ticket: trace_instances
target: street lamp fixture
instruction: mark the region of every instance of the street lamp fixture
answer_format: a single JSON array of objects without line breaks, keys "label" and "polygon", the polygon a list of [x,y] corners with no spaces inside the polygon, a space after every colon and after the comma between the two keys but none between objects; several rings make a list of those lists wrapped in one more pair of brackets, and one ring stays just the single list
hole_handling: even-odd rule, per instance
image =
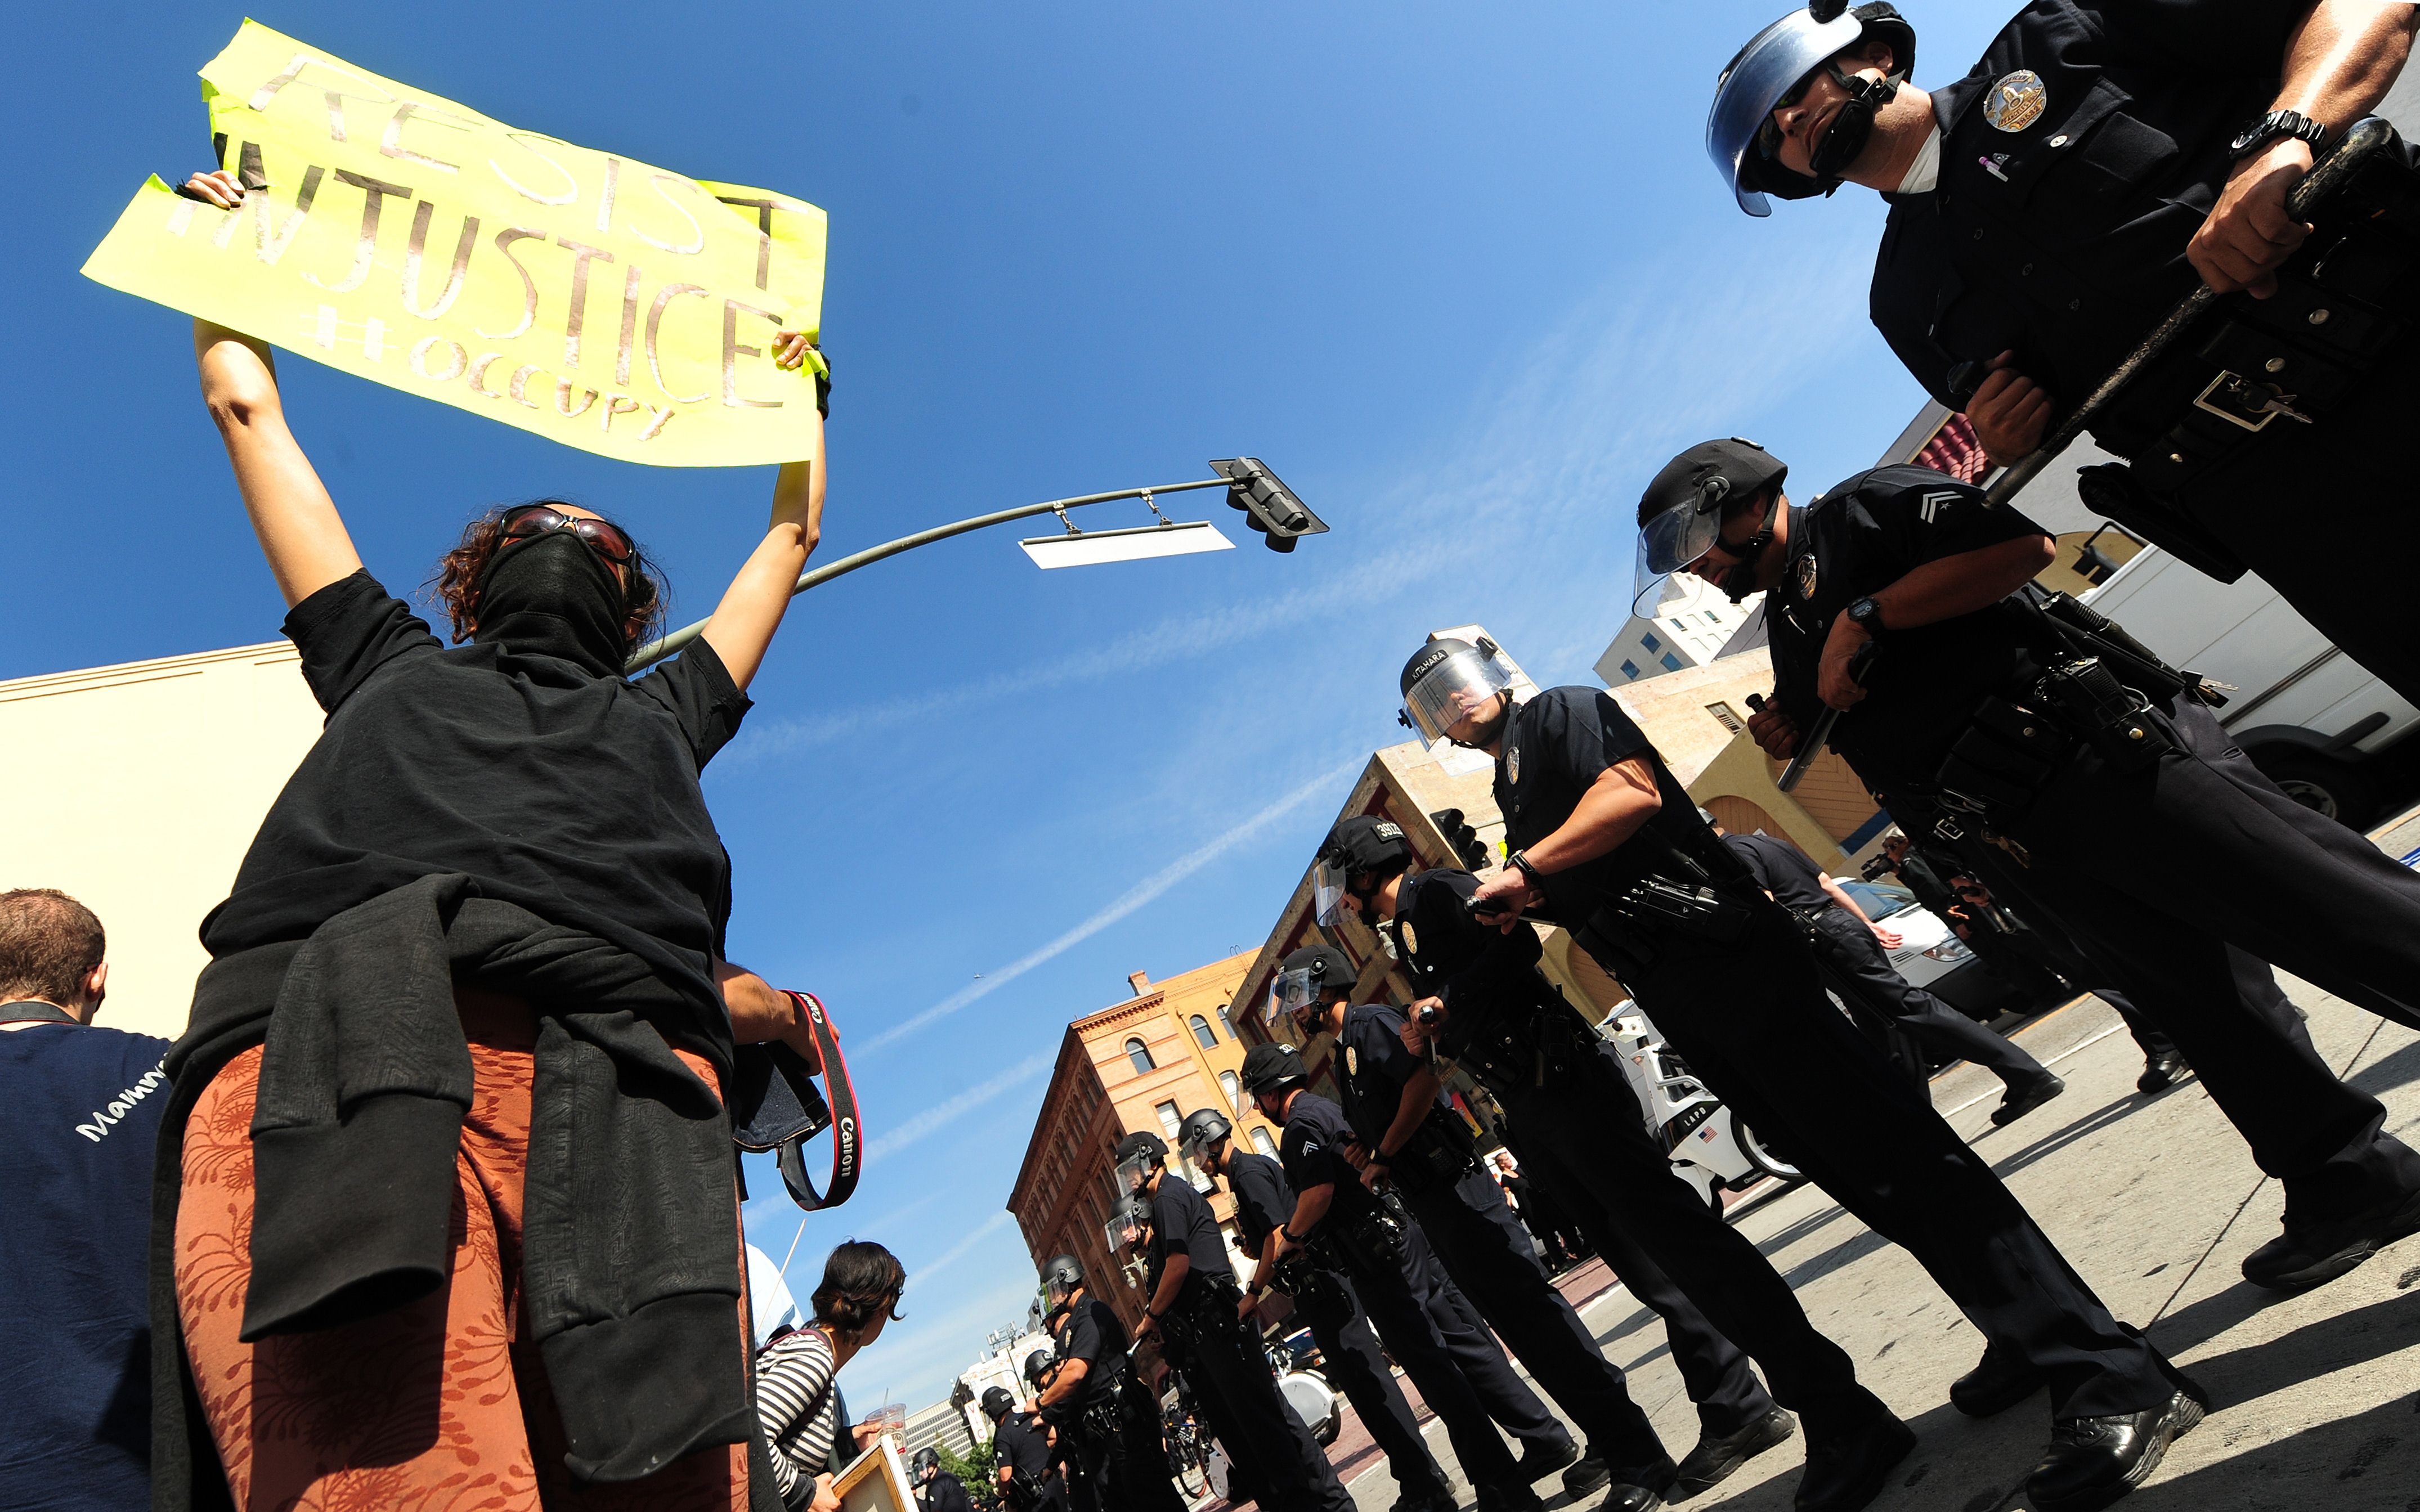
[{"label": "street lamp fixture", "polygon": [[[793,589],[793,595],[901,552],[990,526],[1046,514],[1055,514],[1066,527],[1065,534],[1020,542],[1030,558],[1046,569],[1231,549],[1233,545],[1207,522],[1175,522],[1163,517],[1154,526],[1104,532],[1082,532],[1066,517],[1067,509],[1139,497],[1158,516],[1154,495],[1226,486],[1231,506],[1247,512],[1251,528],[1264,535],[1271,549],[1289,553],[1301,534],[1325,532],[1328,528],[1257,458],[1240,457],[1212,462],[1215,478],[1124,489],[1051,501],[983,515],[932,528],[862,550],[802,574]],[[702,619],[638,648],[625,664],[625,673],[634,673],[683,649],[701,635],[706,622]]]}]

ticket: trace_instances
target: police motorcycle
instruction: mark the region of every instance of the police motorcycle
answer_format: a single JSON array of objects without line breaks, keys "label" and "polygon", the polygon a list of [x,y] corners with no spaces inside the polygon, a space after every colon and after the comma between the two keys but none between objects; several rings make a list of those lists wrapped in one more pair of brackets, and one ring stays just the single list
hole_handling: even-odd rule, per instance
[{"label": "police motorcycle", "polygon": [[1710,1206],[1720,1212],[1724,1192],[1740,1192],[1767,1178],[1788,1183],[1804,1180],[1803,1173],[1767,1147],[1723,1102],[1699,1080],[1636,1003],[1627,998],[1612,1010],[1599,1032],[1614,1046],[1641,1104],[1648,1132],[1661,1141],[1680,1177],[1703,1193]]}]

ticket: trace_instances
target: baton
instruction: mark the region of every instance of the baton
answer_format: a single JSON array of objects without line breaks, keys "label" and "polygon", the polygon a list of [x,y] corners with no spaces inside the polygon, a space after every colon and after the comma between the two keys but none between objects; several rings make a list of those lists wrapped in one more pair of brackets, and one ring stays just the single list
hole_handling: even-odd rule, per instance
[{"label": "baton", "polygon": [[[2005,468],[1986,491],[1988,504],[2003,505],[2035,478],[2086,430],[2142,370],[2169,350],[2183,332],[2221,296],[2205,283],[2182,299],[2132,353],[2122,360],[2036,450]],[[2297,224],[2303,222],[2397,134],[2384,118],[2373,116],[2358,121],[2288,195],[2286,211]],[[1781,788],[1787,792],[1791,784],[1785,778]]]},{"label": "baton", "polygon": [[[1826,748],[1832,730],[1845,711],[1826,706],[1799,744],[1798,749],[1776,781],[1776,788],[1783,793],[1792,792],[1801,782],[1813,763]],[[1869,640],[1853,654],[1848,670],[1851,680],[1860,685],[1879,648],[1879,642]],[[1767,702],[1760,695],[1750,694],[1745,701],[1754,712],[1763,713]]]}]

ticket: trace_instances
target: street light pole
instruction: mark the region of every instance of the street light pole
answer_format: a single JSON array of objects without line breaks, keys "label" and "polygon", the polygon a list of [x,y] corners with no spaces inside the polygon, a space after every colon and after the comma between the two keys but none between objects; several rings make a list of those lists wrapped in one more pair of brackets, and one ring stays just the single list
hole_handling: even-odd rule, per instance
[{"label": "street light pole", "polygon": [[[983,515],[929,529],[862,550],[802,574],[793,590],[794,595],[862,567],[912,548],[1001,523],[1095,503],[1210,487],[1230,488],[1232,481],[1223,477],[1153,486],[1056,500]],[[634,673],[685,648],[702,633],[707,621],[700,620],[638,648],[626,664],[625,673]]]}]

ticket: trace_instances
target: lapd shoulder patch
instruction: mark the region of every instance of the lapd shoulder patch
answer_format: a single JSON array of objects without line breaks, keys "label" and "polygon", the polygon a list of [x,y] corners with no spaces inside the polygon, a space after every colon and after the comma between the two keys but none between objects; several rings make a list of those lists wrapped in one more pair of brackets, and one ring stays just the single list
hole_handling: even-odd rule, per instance
[{"label": "lapd shoulder patch", "polygon": [[1357,1075],[1357,1047],[1347,1046],[1345,1052],[1346,1072],[1348,1075]]},{"label": "lapd shoulder patch", "polygon": [[1988,123],[1999,131],[2014,133],[2024,131],[2041,116],[2046,107],[2046,89],[2040,77],[2031,69],[2018,69],[1997,80],[1986,94],[1981,109]]},{"label": "lapd shoulder patch", "polygon": [[1819,564],[1816,553],[1810,550],[1801,555],[1794,564],[1795,586],[1801,600],[1811,601],[1816,590],[1819,579]]}]

